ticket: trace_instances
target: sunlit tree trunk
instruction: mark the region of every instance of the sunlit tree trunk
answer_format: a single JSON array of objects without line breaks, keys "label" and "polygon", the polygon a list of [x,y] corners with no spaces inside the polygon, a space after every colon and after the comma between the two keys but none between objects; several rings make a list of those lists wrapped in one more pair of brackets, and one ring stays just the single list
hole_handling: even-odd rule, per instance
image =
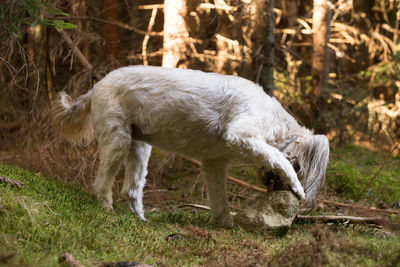
[{"label": "sunlit tree trunk", "polygon": [[309,96],[315,99],[319,97],[321,92],[326,86],[328,75],[329,70],[328,57],[328,50],[327,45],[329,41],[330,29],[330,15],[328,3],[328,0],[314,0],[313,15],[313,25],[312,29],[313,33],[313,44],[312,67],[312,89]]},{"label": "sunlit tree trunk", "polygon": [[254,3],[254,30],[255,50],[257,54],[255,61],[256,82],[262,85],[266,93],[272,94],[274,87],[274,64],[275,38],[274,34],[275,22],[275,17],[273,11],[275,0],[256,0]]},{"label": "sunlit tree trunk", "polygon": [[[104,36],[106,40],[106,49],[107,57],[111,58],[112,57],[117,58],[119,51],[119,34],[117,26],[107,23],[105,24],[104,25]],[[113,21],[118,21],[118,1],[116,0],[103,0],[104,17],[106,20]]]},{"label": "sunlit tree trunk", "polygon": [[308,96],[308,99],[310,104],[312,121],[319,117],[320,109],[320,98],[321,92],[326,87],[329,70],[328,53],[328,45],[330,33],[330,15],[329,0],[313,0],[313,24],[312,28],[313,34],[313,43],[312,66],[312,83],[311,90]]},{"label": "sunlit tree trunk", "polygon": [[176,67],[187,68],[187,62],[186,57],[188,41],[189,36],[188,29],[185,19],[187,12],[187,0],[164,0],[164,28],[163,51],[163,55],[162,66],[167,67]]}]

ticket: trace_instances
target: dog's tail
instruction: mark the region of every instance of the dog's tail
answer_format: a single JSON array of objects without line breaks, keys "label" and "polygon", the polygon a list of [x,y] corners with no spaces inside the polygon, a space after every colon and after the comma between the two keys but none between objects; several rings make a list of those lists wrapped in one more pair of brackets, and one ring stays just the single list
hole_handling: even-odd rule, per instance
[{"label": "dog's tail", "polygon": [[87,93],[80,96],[73,102],[71,98],[66,92],[61,92],[52,106],[52,111],[53,123],[60,133],[68,140],[73,143],[77,144],[85,142],[90,142],[93,138],[94,134],[91,115],[90,113],[91,103],[91,99],[93,94],[93,90],[91,90]]}]

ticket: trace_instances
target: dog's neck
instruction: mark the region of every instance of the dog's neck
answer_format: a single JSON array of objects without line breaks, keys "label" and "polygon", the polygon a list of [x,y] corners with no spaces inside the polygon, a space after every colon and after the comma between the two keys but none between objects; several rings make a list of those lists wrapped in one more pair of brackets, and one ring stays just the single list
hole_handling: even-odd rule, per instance
[{"label": "dog's neck", "polygon": [[280,152],[284,152],[287,147],[293,142],[297,139],[297,135],[296,134],[292,134],[294,135],[291,135],[288,141],[284,143],[285,144],[281,147],[279,149]]}]

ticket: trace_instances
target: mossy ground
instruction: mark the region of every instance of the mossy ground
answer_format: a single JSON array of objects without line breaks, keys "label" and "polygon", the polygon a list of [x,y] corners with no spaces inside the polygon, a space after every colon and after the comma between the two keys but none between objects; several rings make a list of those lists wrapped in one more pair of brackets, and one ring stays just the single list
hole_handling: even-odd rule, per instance
[{"label": "mossy ground", "polygon": [[369,151],[353,145],[349,145],[342,148],[338,148],[333,151],[327,173],[327,185],[339,196],[346,199],[357,200],[357,198],[368,200],[371,204],[375,204],[381,201],[385,202],[389,206],[399,208],[400,200],[400,156],[391,157],[380,171],[372,183],[362,195],[360,194],[373,176],[378,172],[387,155]]},{"label": "mossy ground", "polygon": [[[342,224],[324,225],[295,223],[288,231],[264,231],[238,226],[231,229],[223,229],[214,224],[208,212],[177,208],[183,193],[185,202],[203,201],[187,187],[183,190],[167,190],[165,198],[171,197],[172,201],[159,204],[156,208],[147,208],[147,222],[140,221],[132,215],[124,202],[116,201],[113,213],[103,211],[93,195],[77,184],[69,184],[56,179],[6,165],[0,165],[0,175],[23,182],[25,186],[21,188],[0,183],[0,266],[59,266],[58,255],[67,251],[87,267],[109,262],[132,261],[159,266],[336,266],[396,266],[400,261],[400,238],[398,233],[379,229],[369,225],[350,225]],[[334,151],[328,172],[328,183],[329,189],[335,190],[335,197],[354,198],[378,167],[384,156],[351,146]],[[372,202],[379,200],[394,204],[400,191],[399,179],[400,170],[398,162],[399,158],[392,158],[382,172],[365,197]],[[254,181],[255,171],[250,167],[234,167],[232,173],[239,177],[251,177],[250,181]],[[7,261],[5,256],[12,251],[17,254]],[[179,181],[178,174],[170,178],[174,181]],[[186,167],[183,175],[189,174]],[[236,189],[235,185],[230,185],[230,189]]]}]

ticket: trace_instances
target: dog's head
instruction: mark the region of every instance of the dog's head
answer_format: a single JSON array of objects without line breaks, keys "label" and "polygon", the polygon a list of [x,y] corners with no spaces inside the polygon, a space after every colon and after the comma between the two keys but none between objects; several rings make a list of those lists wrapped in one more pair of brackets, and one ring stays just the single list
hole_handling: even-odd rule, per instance
[{"label": "dog's head", "polygon": [[[329,158],[329,141],[325,135],[311,135],[311,134],[304,137],[299,137],[286,148],[284,153],[286,157],[291,163],[298,176],[306,194],[306,206],[313,206],[316,201],[316,196],[319,188],[324,185],[327,165]],[[278,174],[274,173],[274,170],[269,170],[263,167],[261,167],[258,172],[258,177],[261,178],[263,184],[267,186],[269,190],[275,190],[280,189],[289,190],[288,185],[283,184]]]},{"label": "dog's head", "polygon": [[289,159],[297,173],[299,179],[303,186],[306,196],[306,206],[312,206],[315,204],[318,191],[325,181],[326,171],[329,158],[329,153],[330,151],[328,138],[324,135],[312,135],[299,138],[298,139],[293,147],[293,151],[290,151],[295,155]]}]

